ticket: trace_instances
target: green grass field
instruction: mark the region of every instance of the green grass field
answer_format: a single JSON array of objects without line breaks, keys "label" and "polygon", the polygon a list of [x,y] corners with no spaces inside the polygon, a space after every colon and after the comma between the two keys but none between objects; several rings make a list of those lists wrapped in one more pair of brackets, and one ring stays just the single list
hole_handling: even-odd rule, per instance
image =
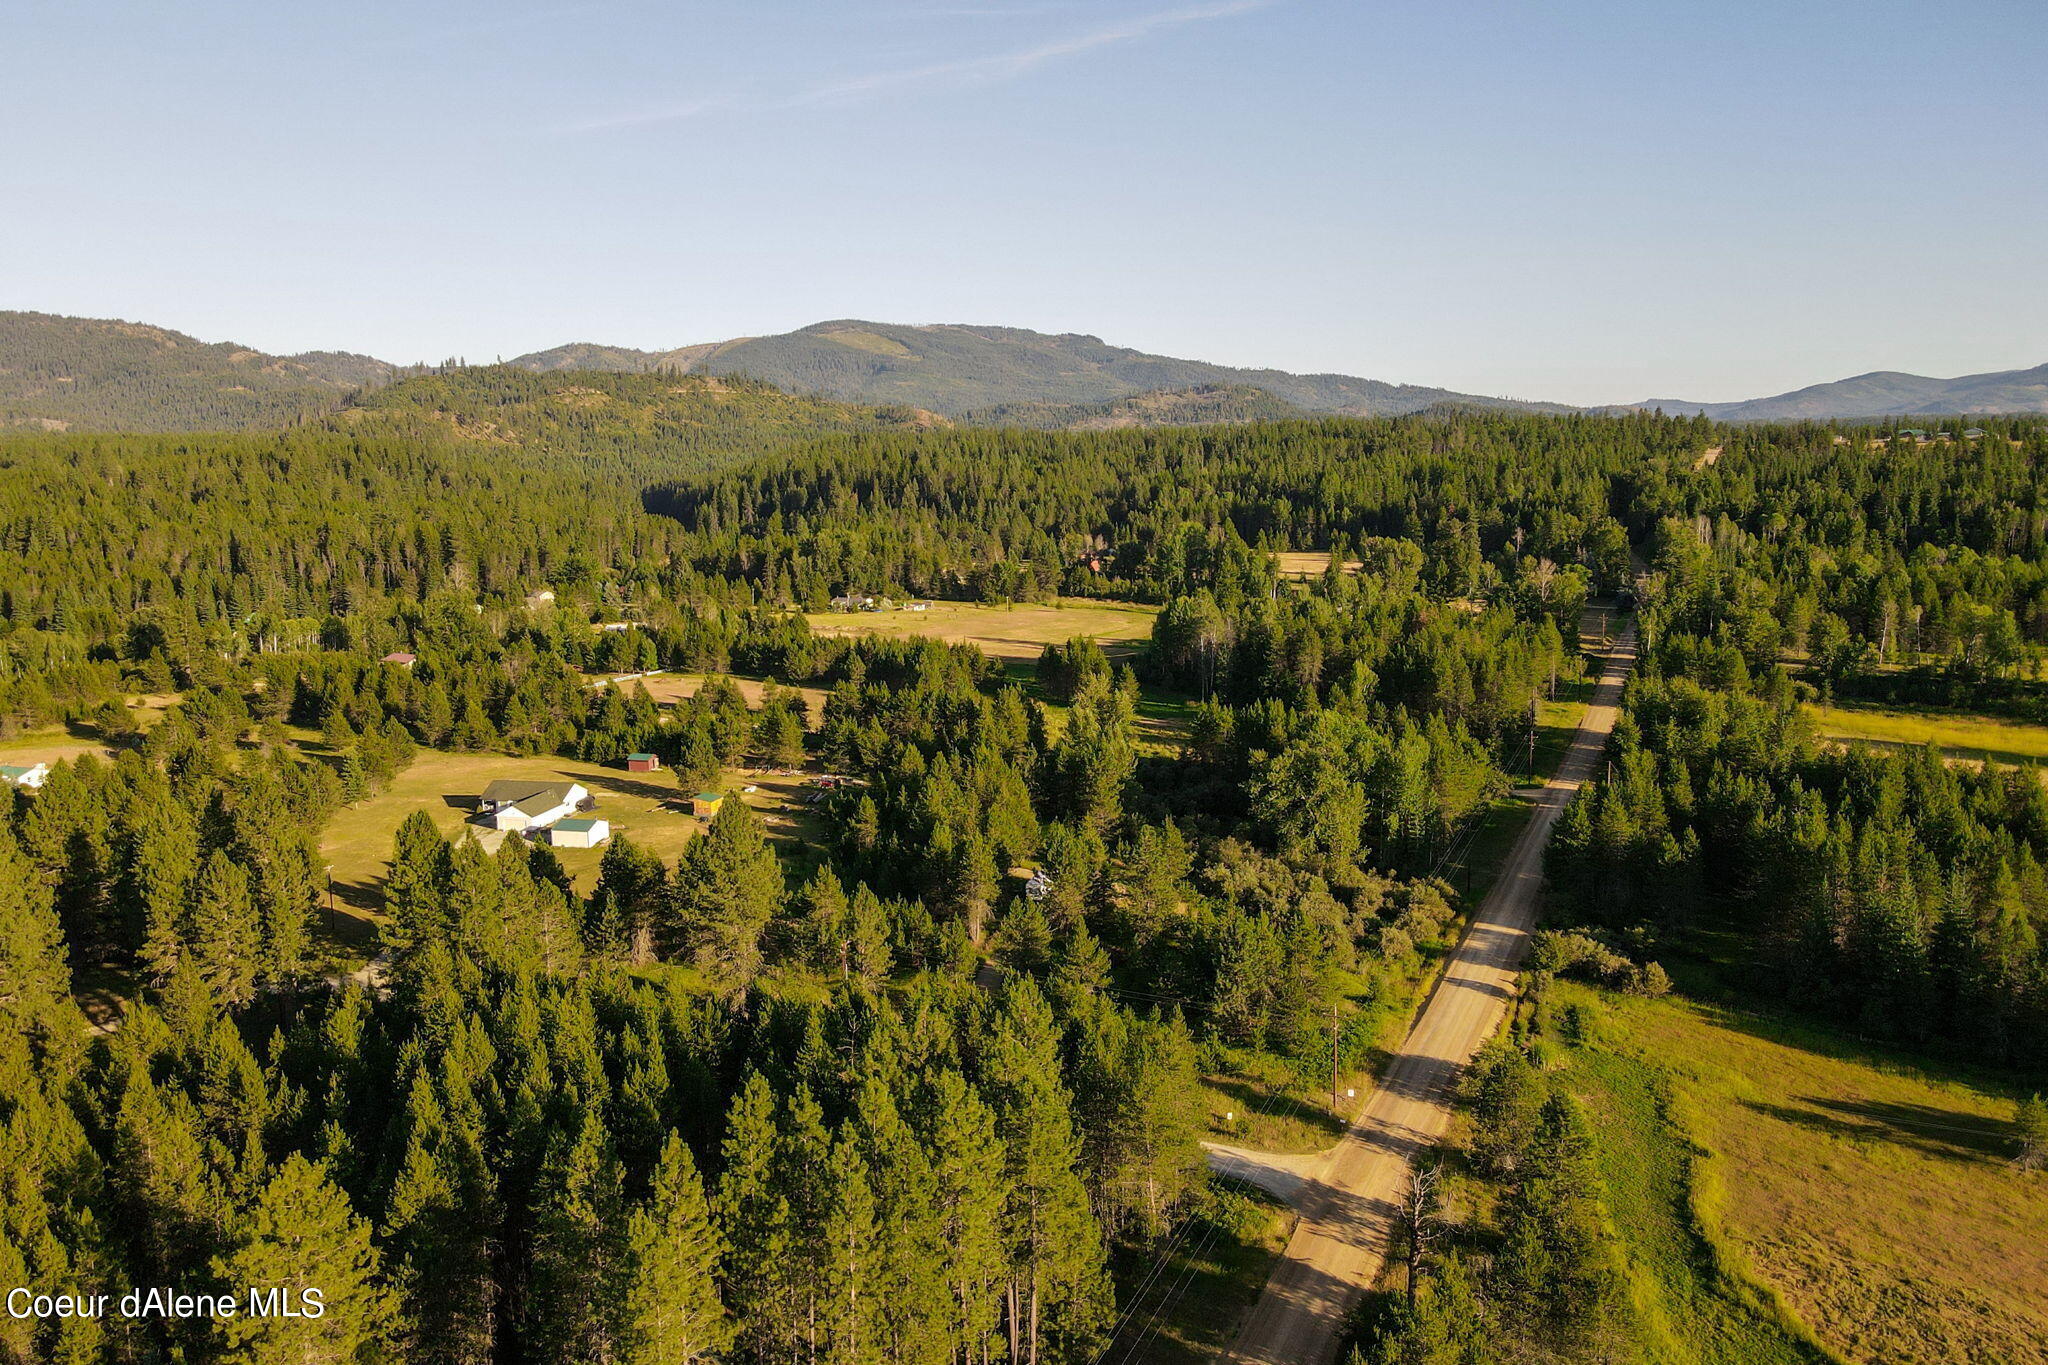
[{"label": "green grass field", "polygon": [[[383,791],[336,814],[323,833],[320,850],[332,868],[345,913],[369,914],[381,907],[381,890],[397,826],[415,809],[424,809],[450,838],[465,830],[472,798],[492,780],[518,778],[582,783],[598,802],[594,813],[610,821],[614,835],[625,835],[669,863],[703,827],[680,802],[685,796],[672,773],[639,774],[556,756],[515,757],[499,754],[462,754],[422,749],[416,760]],[[803,841],[803,822],[817,819],[792,800],[802,787],[802,777],[752,776],[730,769],[722,785],[734,793],[750,783],[760,789],[742,798],[761,812],[770,834],[786,842]],[[554,850],[582,893],[593,888],[602,848]]]},{"label": "green grass field", "polygon": [[1990,760],[2010,764],[2048,760],[2048,726],[2036,726],[1967,713],[1920,710],[1911,711],[1863,705],[1807,706],[1817,734],[1825,740],[1862,741],[1886,747],[1919,747],[1932,742],[1942,748],[1949,757],[1970,760]]},{"label": "green grass field", "polygon": [[973,644],[997,659],[1036,659],[1046,645],[1076,638],[1092,638],[1113,656],[1133,652],[1149,639],[1157,607],[1079,598],[1063,598],[1052,604],[987,605],[934,601],[927,612],[888,611],[812,613],[806,617],[813,630],[822,635],[883,635],[897,638],[920,635],[951,642]]},{"label": "green grass field", "polygon": [[[0,738],[0,760],[11,764],[56,763],[89,754],[102,759],[111,759],[115,752],[92,725],[77,724],[24,731]],[[128,697],[127,708],[139,730],[147,730],[159,721],[178,698],[171,694]]]},{"label": "green grass field", "polygon": [[1616,1225],[1627,1251],[1645,1360],[1736,1362],[1824,1358],[1800,1341],[1799,1322],[1841,1359],[1878,1364],[2048,1361],[2048,1179],[2010,1166],[2013,1100],[1975,1078],[1861,1048],[1838,1034],[1674,997],[1651,1002],[1562,984],[1556,1003],[1589,1003],[1602,1019],[1593,1045],[1564,1054],[1570,1084],[1592,1109]]}]

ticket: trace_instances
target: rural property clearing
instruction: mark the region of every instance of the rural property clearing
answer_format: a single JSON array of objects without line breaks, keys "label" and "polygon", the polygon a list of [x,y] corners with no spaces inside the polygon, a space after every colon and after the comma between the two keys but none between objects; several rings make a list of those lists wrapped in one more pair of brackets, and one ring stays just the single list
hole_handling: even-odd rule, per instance
[{"label": "rural property clearing", "polygon": [[822,635],[882,635],[894,637],[925,636],[952,643],[971,643],[996,659],[1037,659],[1047,644],[1063,643],[1075,637],[1093,639],[1110,655],[1133,652],[1149,640],[1157,607],[1085,598],[1063,598],[1052,604],[987,605],[934,601],[923,613],[899,610],[811,613],[806,618],[814,631]]},{"label": "rural property clearing", "polygon": [[1968,713],[1919,710],[1909,711],[1870,706],[1810,706],[1806,708],[1818,736],[1831,740],[1868,742],[1879,747],[1910,748],[1935,743],[1952,759],[1997,761],[2006,764],[2048,760],[2048,728]]},{"label": "rural property clearing", "polygon": [[[1676,1197],[1687,1202],[1714,1257],[1777,1294],[1828,1349],[1851,1361],[1882,1365],[1899,1361],[2020,1365],[2048,1362],[2048,1304],[2038,1288],[2048,1281],[2048,1178],[2014,1168],[2013,1100],[1942,1069],[1866,1049],[1833,1032],[1676,997],[1648,1001],[1561,983],[1558,1002],[1595,1001],[1600,1022],[1590,1047],[1572,1053],[1565,1075],[1597,1116],[1601,1164],[1627,1245],[1655,1253],[1639,1230],[1650,1220],[1631,1206],[1628,1189],[1662,1164],[1677,1164]],[[1779,1358],[1754,1349],[1716,1349],[1740,1315],[1720,1312],[1681,1317],[1694,1296],[1680,1291],[1698,1271],[1681,1248],[1644,1256],[1643,1270],[1660,1282],[1646,1300],[1663,1306],[1666,1347],[1651,1358],[1681,1362]]]},{"label": "rural property clearing", "polygon": [[[461,754],[422,748],[415,761],[383,791],[335,814],[323,834],[320,851],[333,870],[338,897],[357,913],[381,910],[383,885],[397,827],[415,808],[427,811],[443,834],[453,838],[465,830],[473,799],[491,780],[510,779],[581,783],[598,802],[594,814],[610,822],[614,836],[625,836],[670,864],[703,827],[688,811],[675,775],[667,770],[644,774],[558,756],[517,757],[493,753]],[[796,837],[800,807],[793,800],[805,780],[799,776],[753,776],[729,769],[721,785],[732,793],[751,783],[760,790],[743,798],[760,811],[771,836]],[[602,848],[554,850],[581,893],[593,889]]]}]

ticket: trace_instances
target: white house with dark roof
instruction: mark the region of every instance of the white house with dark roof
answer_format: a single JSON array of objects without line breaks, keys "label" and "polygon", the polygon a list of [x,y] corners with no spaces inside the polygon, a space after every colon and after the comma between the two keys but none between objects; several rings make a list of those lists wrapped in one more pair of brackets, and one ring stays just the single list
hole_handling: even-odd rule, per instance
[{"label": "white house with dark roof", "polygon": [[15,786],[32,789],[40,788],[51,773],[47,763],[38,762],[31,765],[18,765],[0,764],[0,781]]},{"label": "white house with dark roof", "polygon": [[497,780],[489,784],[480,796],[476,819],[494,829],[513,831],[547,828],[564,818],[572,815],[591,799],[588,791],[580,784],[572,782],[547,783],[530,780]]}]

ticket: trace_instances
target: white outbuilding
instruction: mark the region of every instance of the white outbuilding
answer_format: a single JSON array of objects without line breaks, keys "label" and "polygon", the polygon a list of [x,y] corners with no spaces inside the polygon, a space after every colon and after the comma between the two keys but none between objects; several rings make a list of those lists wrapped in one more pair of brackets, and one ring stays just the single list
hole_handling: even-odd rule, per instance
[{"label": "white outbuilding", "polygon": [[610,833],[608,821],[602,818],[588,817],[571,817],[559,820],[548,829],[548,843],[557,847],[587,848],[599,846],[608,840]]}]

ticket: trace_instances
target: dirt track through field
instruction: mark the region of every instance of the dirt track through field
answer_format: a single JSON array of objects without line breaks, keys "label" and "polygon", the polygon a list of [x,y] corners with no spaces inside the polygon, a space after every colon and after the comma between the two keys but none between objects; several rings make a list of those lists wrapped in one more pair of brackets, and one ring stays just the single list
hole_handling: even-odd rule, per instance
[{"label": "dirt track through field", "polygon": [[[1571,748],[1538,796],[1536,809],[1405,1042],[1340,1142],[1305,1164],[1297,1156],[1273,1176],[1276,1183],[1291,1176],[1300,1182],[1293,1201],[1300,1215],[1295,1232],[1227,1358],[1243,1365],[1328,1365],[1336,1356],[1347,1314],[1378,1276],[1387,1252],[1393,1215],[1415,1155],[1436,1143],[1448,1127],[1455,1085],[1472,1056],[1500,1026],[1512,998],[1517,968],[1529,944],[1541,881],[1543,850],[1554,821],[1600,762],[1635,650],[1634,626],[1615,641]],[[1235,1150],[1236,1173],[1266,1185],[1240,1169],[1259,1155]]]}]

